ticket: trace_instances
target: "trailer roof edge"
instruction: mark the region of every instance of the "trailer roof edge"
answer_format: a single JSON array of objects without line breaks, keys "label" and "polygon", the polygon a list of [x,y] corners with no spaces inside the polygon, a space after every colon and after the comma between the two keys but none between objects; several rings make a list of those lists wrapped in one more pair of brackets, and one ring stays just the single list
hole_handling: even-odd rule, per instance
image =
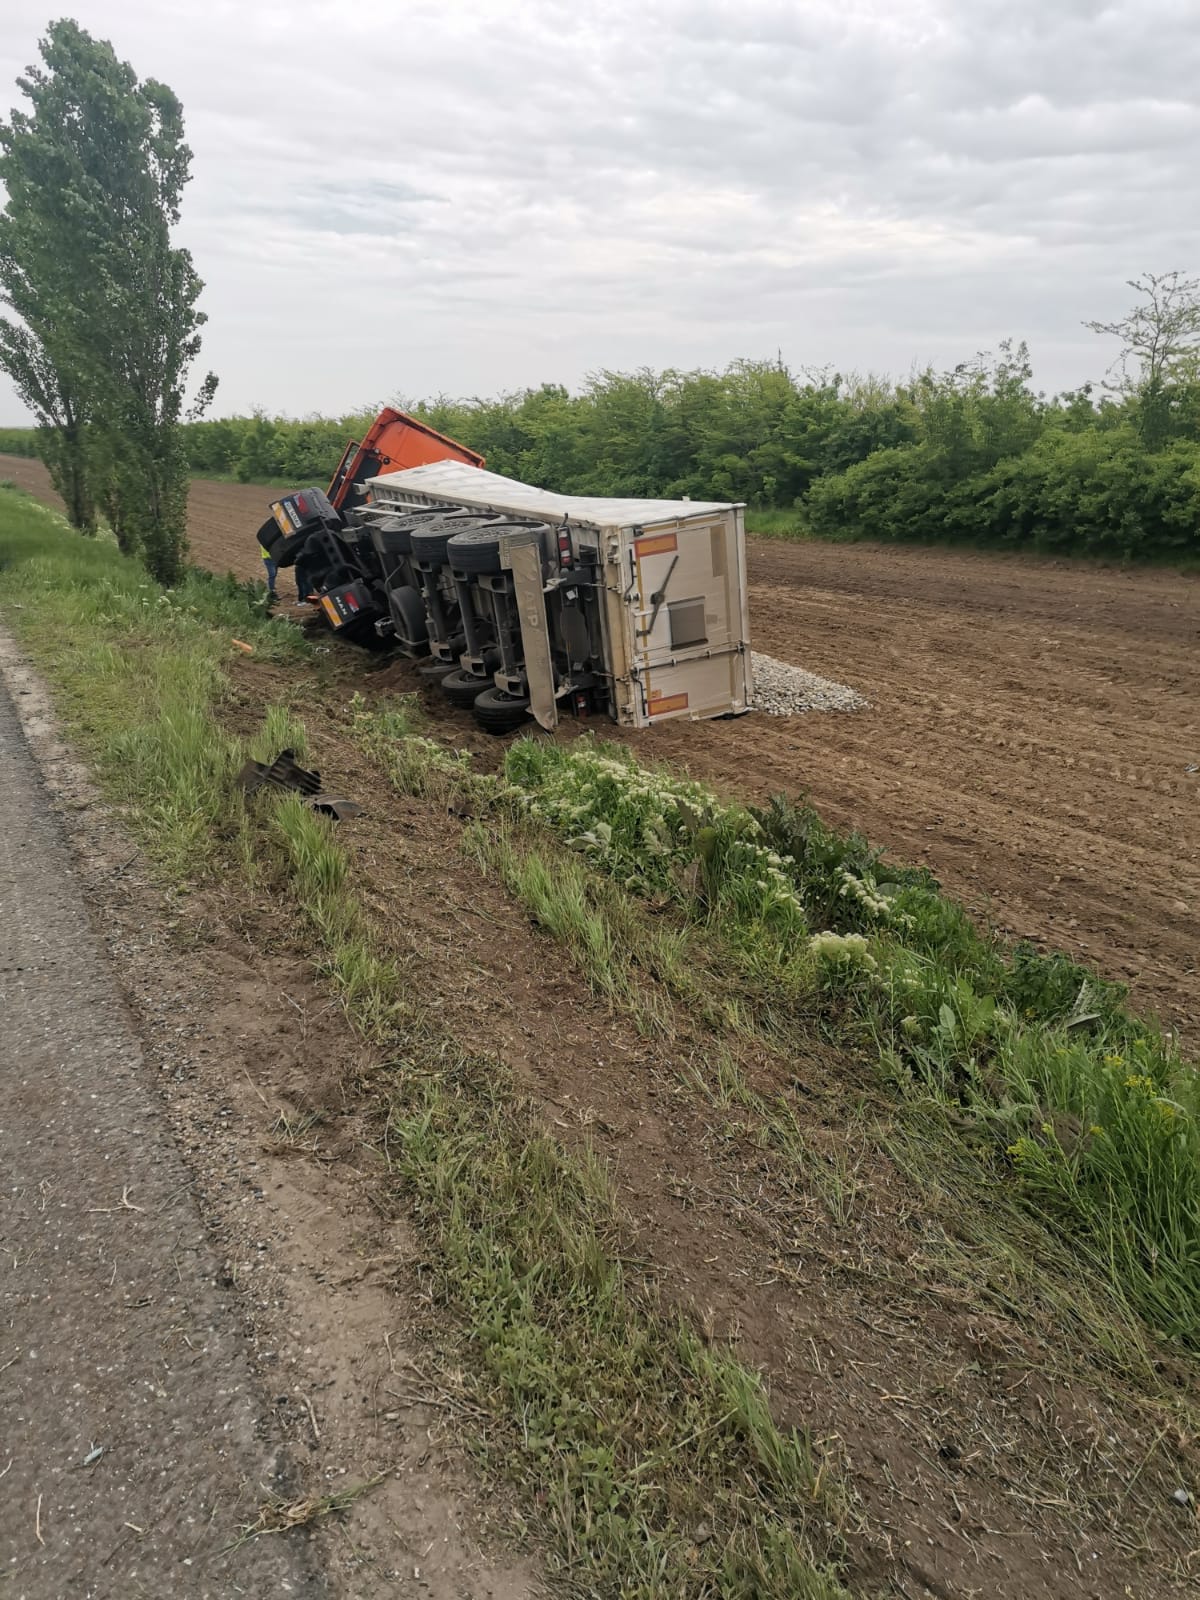
[{"label": "trailer roof edge", "polygon": [[548,521],[569,519],[601,527],[654,526],[702,515],[721,515],[744,508],[745,503],[563,495],[460,462],[440,461],[367,479],[366,488],[373,490],[401,491],[479,508],[539,516]]}]

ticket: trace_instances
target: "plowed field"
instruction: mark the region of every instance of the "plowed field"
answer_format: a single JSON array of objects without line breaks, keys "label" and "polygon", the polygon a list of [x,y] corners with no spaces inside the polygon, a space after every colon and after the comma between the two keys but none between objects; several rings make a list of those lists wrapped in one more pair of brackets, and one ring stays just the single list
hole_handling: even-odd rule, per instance
[{"label": "plowed field", "polygon": [[[903,858],[928,862],[950,889],[1011,933],[1066,950],[1133,986],[1135,1002],[1192,1034],[1200,1017],[1200,829],[1200,701],[1200,579],[1161,570],[1126,571],[1038,559],[940,550],[750,540],[751,616],[755,647],[857,688],[872,704],[864,713],[663,726],[632,737],[646,757],[668,760],[734,794],[807,791],[830,821],[859,828]],[[199,481],[193,484],[189,529],[194,557],[215,570],[261,575],[254,535],[271,492],[261,488]],[[38,463],[0,456],[0,475],[49,498],[46,476]]]}]

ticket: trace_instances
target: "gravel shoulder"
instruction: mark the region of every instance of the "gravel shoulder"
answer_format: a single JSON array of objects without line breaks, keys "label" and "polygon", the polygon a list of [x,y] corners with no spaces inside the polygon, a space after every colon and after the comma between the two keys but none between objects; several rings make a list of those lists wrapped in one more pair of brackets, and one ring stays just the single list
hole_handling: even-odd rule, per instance
[{"label": "gravel shoulder", "polygon": [[[371,1130],[357,1104],[356,1075],[372,1067],[273,904],[217,891],[179,896],[149,878],[139,853],[59,734],[44,686],[0,629],[0,1057],[6,1091],[0,1126],[5,1205],[0,1208],[0,1558],[6,1600],[177,1595],[182,1600],[285,1594],[345,1600],[525,1600],[541,1592],[540,1563],[501,1549],[489,1520],[506,1513],[484,1500],[462,1448],[462,1412],[431,1369],[418,1327],[427,1316],[417,1242],[403,1216],[380,1212]],[[220,1553],[270,1498],[292,1508],[367,1483],[346,1514]]]},{"label": "gravel shoulder", "polygon": [[287,1493],[287,1476],[242,1341],[174,1139],[152,1092],[148,1064],[88,917],[67,846],[5,687],[0,679],[0,1003],[4,1092],[0,1120],[0,1166],[4,1173],[0,1428],[5,1459],[0,1504],[0,1558],[11,1596],[39,1600],[66,1595],[326,1595],[303,1546],[261,1541],[223,1552],[241,1525],[253,1522],[266,1491]]}]

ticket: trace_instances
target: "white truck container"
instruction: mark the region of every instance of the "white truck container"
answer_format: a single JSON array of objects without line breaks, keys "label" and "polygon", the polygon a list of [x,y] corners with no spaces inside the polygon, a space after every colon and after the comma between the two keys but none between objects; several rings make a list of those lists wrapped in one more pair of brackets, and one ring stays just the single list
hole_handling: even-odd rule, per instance
[{"label": "white truck container", "polygon": [[[369,516],[441,508],[533,519],[554,529],[563,553],[599,551],[598,576],[587,601],[599,607],[605,672],[615,721],[635,728],[674,718],[703,719],[746,712],[752,707],[753,688],[749,632],[743,505],[732,503],[579,497],[549,492],[461,462],[439,461],[367,480]],[[515,582],[533,715],[544,728],[556,724],[562,692],[551,659],[555,621],[547,600],[571,582],[570,571],[548,574],[541,559],[523,555],[516,537],[503,559]]]}]

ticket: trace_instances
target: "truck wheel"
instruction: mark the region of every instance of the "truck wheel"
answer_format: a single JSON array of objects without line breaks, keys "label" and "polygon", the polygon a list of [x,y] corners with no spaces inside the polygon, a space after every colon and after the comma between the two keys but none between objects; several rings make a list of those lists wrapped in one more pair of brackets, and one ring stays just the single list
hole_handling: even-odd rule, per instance
[{"label": "truck wheel", "polygon": [[452,570],[465,573],[500,573],[501,569],[499,537],[492,528],[480,527],[454,534],[448,541],[446,559]]},{"label": "truck wheel", "polygon": [[452,705],[461,709],[472,709],[479,695],[488,687],[488,680],[462,670],[456,670],[451,672],[440,680],[440,688]]},{"label": "truck wheel", "polygon": [[411,551],[414,561],[426,562],[436,565],[445,565],[447,560],[447,546],[454,532],[453,527],[440,531],[435,528],[428,531],[413,529],[410,535]]},{"label": "truck wheel", "polygon": [[400,586],[388,591],[388,604],[397,639],[402,645],[418,649],[424,647],[428,637],[427,621],[423,602],[418,591],[410,586]]},{"label": "truck wheel", "polygon": [[411,553],[411,528],[407,521],[398,517],[389,518],[378,524],[371,531],[372,542],[379,554],[402,556]]},{"label": "truck wheel", "polygon": [[432,658],[422,663],[417,669],[418,675],[427,681],[436,682],[456,670],[452,662],[444,661],[439,658]]},{"label": "truck wheel", "polygon": [[485,731],[497,735],[509,733],[523,726],[529,717],[529,701],[525,698],[511,695],[494,687],[485,690],[475,699],[472,709],[477,722]]}]

